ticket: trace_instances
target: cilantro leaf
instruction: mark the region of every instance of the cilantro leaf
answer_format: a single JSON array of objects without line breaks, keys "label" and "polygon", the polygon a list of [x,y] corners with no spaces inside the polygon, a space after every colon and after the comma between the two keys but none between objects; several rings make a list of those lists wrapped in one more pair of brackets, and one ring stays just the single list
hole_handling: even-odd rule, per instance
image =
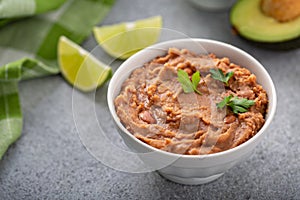
[{"label": "cilantro leaf", "polygon": [[186,72],[183,70],[178,70],[178,81],[180,82],[183,89],[185,93],[189,93],[194,92],[194,88],[193,90],[194,85],[192,84],[188,75],[187,72]]},{"label": "cilantro leaf", "polygon": [[249,111],[247,109],[239,105],[235,104],[232,102],[231,102],[227,105],[232,108],[233,113],[238,114],[239,113],[243,113]]},{"label": "cilantro leaf", "polygon": [[192,82],[189,77],[189,76],[186,71],[182,70],[178,70],[178,81],[180,82],[184,92],[187,93],[195,92],[201,95],[201,92],[197,90],[197,87],[199,83],[201,78],[200,77],[200,73],[198,71],[196,72],[192,75]]},{"label": "cilantro leaf", "polygon": [[232,110],[235,114],[247,112],[249,107],[250,107],[256,103],[252,100],[249,100],[245,98],[242,98],[234,97],[232,95],[225,97],[222,102],[217,103],[217,107],[219,108],[223,108],[223,107],[227,106],[231,107]]},{"label": "cilantro leaf", "polygon": [[198,70],[197,72],[195,72],[192,76],[192,82],[194,86],[194,88],[198,88],[197,87],[200,81],[200,74]]},{"label": "cilantro leaf", "polygon": [[210,70],[211,75],[212,73],[212,78],[214,78],[215,79],[223,82],[225,79],[225,77],[222,71],[223,70],[217,69],[219,70],[211,69]]},{"label": "cilantro leaf", "polygon": [[248,108],[254,104],[254,101],[253,100],[249,100],[245,98],[241,98],[235,97],[232,99],[232,102],[236,105],[241,105],[246,108]]},{"label": "cilantro leaf", "polygon": [[225,83],[228,87],[228,82],[230,78],[234,75],[234,72],[232,71],[227,73],[226,72],[225,79]]},{"label": "cilantro leaf", "polygon": [[225,74],[227,75],[224,75],[221,69],[216,70],[214,69],[210,69],[211,75],[212,73],[212,78],[220,81],[224,83],[228,86],[228,82],[230,78],[234,75],[234,72],[229,72]]},{"label": "cilantro leaf", "polygon": [[198,71],[196,72],[192,75],[192,82],[194,91],[201,95],[201,93],[202,92],[198,91],[197,87],[200,81],[201,77],[200,76],[200,72]]},{"label": "cilantro leaf", "polygon": [[217,106],[218,108],[222,108],[226,106],[229,102],[233,96],[231,95],[226,97],[225,97],[221,102],[217,103]]}]

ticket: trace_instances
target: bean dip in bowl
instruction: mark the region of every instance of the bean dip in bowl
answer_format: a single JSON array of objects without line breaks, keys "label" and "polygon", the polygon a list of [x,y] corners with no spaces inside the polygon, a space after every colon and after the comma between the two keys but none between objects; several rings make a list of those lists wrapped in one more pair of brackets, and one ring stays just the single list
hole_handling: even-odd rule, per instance
[{"label": "bean dip in bowl", "polygon": [[215,180],[241,160],[248,157],[262,138],[271,122],[276,110],[276,93],[274,85],[268,73],[260,63],[247,53],[231,45],[211,40],[201,39],[179,39],[156,44],[137,53],[124,62],[114,74],[109,84],[107,97],[109,109],[121,135],[126,145],[139,155],[141,160],[168,179],[183,184],[202,184]]}]

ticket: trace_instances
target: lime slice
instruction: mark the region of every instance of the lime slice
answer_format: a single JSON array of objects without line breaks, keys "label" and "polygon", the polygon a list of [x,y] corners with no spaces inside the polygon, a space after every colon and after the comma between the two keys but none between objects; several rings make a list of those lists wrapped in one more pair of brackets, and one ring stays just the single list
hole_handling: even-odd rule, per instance
[{"label": "lime slice", "polygon": [[97,41],[108,54],[116,58],[125,59],[129,57],[138,51],[144,48],[157,42],[159,38],[162,25],[162,20],[161,16],[157,16],[149,18],[140,20],[137,21],[121,23],[107,26],[98,27],[94,27],[94,34]]},{"label": "lime slice", "polygon": [[106,81],[111,77],[112,73],[111,68],[98,60],[91,54],[78,45],[62,35],[59,40],[58,47],[58,60],[61,72],[65,79],[71,84],[77,88],[83,91],[91,91],[102,85]]}]

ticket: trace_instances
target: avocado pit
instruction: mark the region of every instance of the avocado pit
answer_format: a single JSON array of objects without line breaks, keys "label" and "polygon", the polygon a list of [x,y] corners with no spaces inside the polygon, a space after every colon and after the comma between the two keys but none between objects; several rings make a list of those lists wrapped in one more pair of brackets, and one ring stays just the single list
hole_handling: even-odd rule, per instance
[{"label": "avocado pit", "polygon": [[264,13],[268,16],[272,17],[278,21],[283,23],[289,21],[293,20],[300,16],[300,1],[298,0],[261,0],[261,8]]}]

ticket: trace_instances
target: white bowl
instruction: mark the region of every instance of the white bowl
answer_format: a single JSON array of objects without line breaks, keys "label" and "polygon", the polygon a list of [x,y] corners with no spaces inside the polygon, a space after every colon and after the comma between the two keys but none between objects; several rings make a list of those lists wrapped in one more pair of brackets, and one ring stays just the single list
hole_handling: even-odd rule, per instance
[{"label": "white bowl", "polygon": [[237,0],[189,0],[200,8],[202,8],[208,10],[221,10],[230,8],[235,2]]},{"label": "white bowl", "polygon": [[[216,41],[204,39],[179,39],[160,43],[147,48],[137,53],[125,61],[118,69],[113,76],[109,84],[107,97],[109,109],[113,118],[126,145],[135,152],[140,153],[139,156],[147,165],[151,166],[155,169],[162,175],[168,179],[178,183],[187,184],[203,184],[214,180],[221,176],[222,174],[242,160],[248,157],[252,151],[261,140],[272,120],[275,113],[277,101],[275,88],[270,76],[263,66],[249,54],[231,45]],[[214,154],[204,155],[182,155],[166,152],[155,148],[135,138],[122,124],[116,113],[114,102],[115,97],[120,93],[121,85],[129,76],[134,69],[143,66],[144,63],[148,62],[154,58],[166,54],[169,47],[185,48],[196,53],[205,53],[210,52],[215,54],[219,57],[225,56],[230,58],[231,62],[235,63],[247,68],[257,76],[257,80],[267,92],[269,100],[268,111],[265,123],[258,133],[249,140],[235,148]]]}]

